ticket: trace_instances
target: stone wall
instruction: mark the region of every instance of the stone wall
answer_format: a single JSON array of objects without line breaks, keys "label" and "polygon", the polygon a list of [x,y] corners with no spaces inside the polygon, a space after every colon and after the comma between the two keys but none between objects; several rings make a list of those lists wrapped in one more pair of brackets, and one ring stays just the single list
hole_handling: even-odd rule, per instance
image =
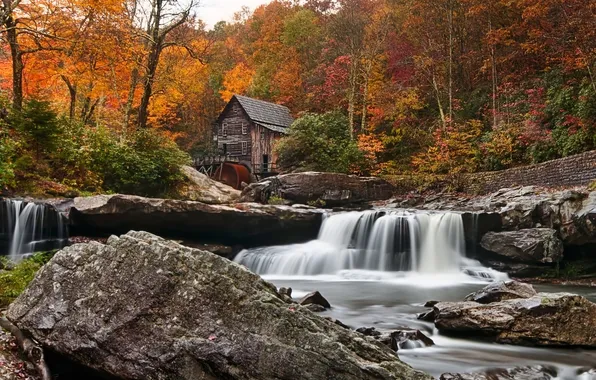
[{"label": "stone wall", "polygon": [[484,172],[466,175],[466,185],[468,192],[480,194],[485,194],[493,192],[503,188],[518,186],[527,186],[531,185],[547,187],[566,187],[587,185],[596,179],[596,151],[590,151],[584,153],[560,159],[549,161],[539,164],[514,168],[506,170],[493,172]]}]

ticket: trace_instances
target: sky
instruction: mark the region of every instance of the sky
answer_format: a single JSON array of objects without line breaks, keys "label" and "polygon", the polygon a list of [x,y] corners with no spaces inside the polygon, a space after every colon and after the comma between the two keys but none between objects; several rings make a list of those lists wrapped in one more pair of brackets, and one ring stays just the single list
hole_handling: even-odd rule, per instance
[{"label": "sky", "polygon": [[212,27],[219,21],[232,21],[234,13],[240,11],[243,6],[247,6],[252,10],[253,10],[260,5],[270,2],[272,0],[201,0],[198,10],[198,16],[206,23],[208,28]]}]

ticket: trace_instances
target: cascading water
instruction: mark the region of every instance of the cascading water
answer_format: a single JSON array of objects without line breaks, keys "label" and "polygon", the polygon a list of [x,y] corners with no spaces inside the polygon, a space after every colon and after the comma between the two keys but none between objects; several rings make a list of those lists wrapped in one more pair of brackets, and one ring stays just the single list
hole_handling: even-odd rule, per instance
[{"label": "cascading water", "polygon": [[464,226],[461,214],[449,213],[378,211],[365,211],[333,214],[326,217],[320,230],[318,239],[304,244],[250,249],[239,253],[235,261],[262,275],[305,276],[327,274],[336,274],[342,271],[358,270],[380,272],[413,272],[426,274],[465,273],[472,276],[487,279],[494,277],[494,271],[483,267],[478,263],[465,258]]},{"label": "cascading water", "polygon": [[0,203],[0,237],[6,242],[5,249],[12,261],[16,261],[21,260],[22,256],[36,251],[59,248],[65,245],[68,236],[67,227],[61,214],[49,206],[44,204],[39,204],[17,200],[5,200]]}]

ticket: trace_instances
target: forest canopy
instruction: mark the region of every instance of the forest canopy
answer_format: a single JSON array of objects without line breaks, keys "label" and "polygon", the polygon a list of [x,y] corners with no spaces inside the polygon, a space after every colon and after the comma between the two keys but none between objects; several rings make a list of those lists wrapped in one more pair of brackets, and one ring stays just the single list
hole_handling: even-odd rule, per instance
[{"label": "forest canopy", "polygon": [[[83,0],[4,1],[1,7],[3,54],[0,56],[0,90],[4,105],[0,127],[0,187],[12,186],[20,178],[33,173],[79,189],[138,192],[154,179],[176,174],[167,169],[165,174],[154,168],[158,161],[167,167],[188,160],[178,148],[193,155],[211,152],[213,123],[232,94],[241,94],[285,105],[300,119],[295,129],[320,128],[329,139],[346,140],[341,152],[321,152],[341,159],[329,163],[286,162],[297,155],[288,139],[277,147],[286,166],[375,174],[422,172],[436,174],[496,170],[570,155],[596,148],[596,2],[583,0],[275,0],[252,11],[240,10],[233,22],[220,22],[210,29],[201,21],[201,5],[186,1]],[[89,152],[100,140],[112,149],[109,157],[65,157],[67,149]],[[142,155],[145,144],[161,144],[169,149],[163,162]],[[311,157],[328,157],[313,151]]]}]

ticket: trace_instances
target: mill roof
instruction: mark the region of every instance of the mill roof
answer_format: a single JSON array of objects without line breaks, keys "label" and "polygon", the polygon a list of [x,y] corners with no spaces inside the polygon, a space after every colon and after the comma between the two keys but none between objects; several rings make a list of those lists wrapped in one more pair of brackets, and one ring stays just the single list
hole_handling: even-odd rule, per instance
[{"label": "mill roof", "polygon": [[285,106],[244,96],[238,95],[234,95],[230,103],[235,99],[236,99],[244,110],[251,121],[275,132],[287,133],[286,128],[290,127],[294,120],[290,113],[290,110]]}]

